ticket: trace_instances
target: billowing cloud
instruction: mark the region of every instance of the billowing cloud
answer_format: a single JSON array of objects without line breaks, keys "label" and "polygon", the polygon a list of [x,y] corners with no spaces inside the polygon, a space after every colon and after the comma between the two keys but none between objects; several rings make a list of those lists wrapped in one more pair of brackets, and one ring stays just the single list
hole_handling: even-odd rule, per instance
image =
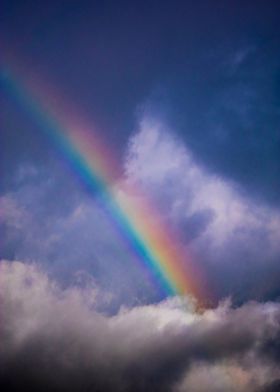
[{"label": "billowing cloud", "polygon": [[25,388],[53,391],[177,391],[197,392],[197,379],[201,387],[200,392],[212,387],[211,391],[257,391],[280,378],[276,355],[269,348],[279,335],[280,327],[280,308],[278,303],[249,303],[234,309],[226,301],[214,309],[197,313],[192,302],[178,298],[169,299],[157,304],[124,309],[114,315],[99,314],[96,310],[96,288],[89,287],[79,288],[74,286],[62,289],[37,267],[19,262],[1,261],[0,272],[1,327],[0,371],[3,390],[21,390]]},{"label": "billowing cloud", "polygon": [[237,188],[235,184],[210,172],[204,167],[195,161],[190,152],[184,144],[173,137],[171,132],[159,121],[144,118],[139,132],[134,136],[130,142],[126,164],[126,172],[129,178],[140,181],[143,186],[162,196],[164,203],[164,198],[168,198],[171,217],[178,220],[182,218],[186,221],[202,214],[208,216],[208,223],[205,228],[204,235],[211,240],[212,244],[218,246],[228,241],[234,236],[239,235],[245,239],[250,233],[262,230],[267,233],[269,243],[273,248],[279,250],[280,211],[259,204],[247,195],[242,194],[242,190]]},{"label": "billowing cloud", "polygon": [[[131,138],[125,163],[126,173],[128,181],[137,181],[152,197],[168,223],[181,228],[182,242],[192,248],[202,264],[209,267],[210,274],[217,269],[217,274],[222,274],[226,285],[227,295],[239,290],[232,282],[232,276],[238,275],[238,282],[247,280],[252,268],[256,277],[268,272],[266,284],[275,291],[277,282],[271,282],[271,276],[279,276],[278,260],[280,253],[280,210],[262,203],[247,193],[237,184],[219,176],[205,166],[194,156],[182,141],[174,136],[174,132],[164,124],[160,118],[147,114],[142,120],[139,131]],[[267,290],[260,281],[259,284],[261,295]],[[255,291],[251,284],[242,286]]]}]

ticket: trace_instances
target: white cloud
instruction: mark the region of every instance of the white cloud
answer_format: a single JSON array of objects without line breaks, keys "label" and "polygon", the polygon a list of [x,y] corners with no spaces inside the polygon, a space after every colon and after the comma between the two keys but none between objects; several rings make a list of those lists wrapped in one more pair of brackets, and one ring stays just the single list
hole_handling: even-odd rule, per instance
[{"label": "white cloud", "polygon": [[220,248],[231,242],[239,242],[243,246],[252,245],[252,237],[257,238],[262,233],[263,246],[262,250],[266,252],[266,258],[280,251],[280,212],[276,209],[261,205],[245,194],[233,183],[211,172],[197,162],[185,145],[177,138],[159,121],[145,117],[140,124],[140,129],[130,140],[125,163],[125,168],[128,181],[138,181],[157,201],[159,205],[163,204],[166,209],[165,214],[175,222],[190,221],[194,217],[205,214],[209,217],[196,238],[197,246],[206,246],[216,248]]}]

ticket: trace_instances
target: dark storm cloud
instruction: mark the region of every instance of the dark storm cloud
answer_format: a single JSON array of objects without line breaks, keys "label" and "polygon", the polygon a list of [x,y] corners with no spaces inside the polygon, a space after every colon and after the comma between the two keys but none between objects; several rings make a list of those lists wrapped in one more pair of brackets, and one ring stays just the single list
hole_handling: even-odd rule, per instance
[{"label": "dark storm cloud", "polygon": [[[191,381],[193,365],[198,362],[205,367],[213,366],[234,368],[237,375],[240,365],[249,375],[255,367],[267,370],[263,380],[252,374],[246,391],[252,391],[277,377],[276,362],[267,354],[266,350],[259,351],[259,345],[265,345],[268,340],[274,340],[279,332],[280,310],[278,304],[269,303],[265,304],[249,303],[237,309],[230,308],[229,304],[221,304],[217,309],[204,311],[200,314],[194,312],[192,304],[175,298],[155,305],[141,306],[120,311],[116,316],[105,316],[94,311],[96,295],[95,289],[71,287],[63,291],[36,267],[18,262],[7,262],[1,261],[1,304],[2,309],[1,346],[0,354],[1,362],[1,383],[7,390],[18,390],[22,387],[41,390],[141,391],[153,390],[157,391],[184,390]],[[236,379],[226,381],[238,387],[236,391],[244,391],[244,380]]]}]

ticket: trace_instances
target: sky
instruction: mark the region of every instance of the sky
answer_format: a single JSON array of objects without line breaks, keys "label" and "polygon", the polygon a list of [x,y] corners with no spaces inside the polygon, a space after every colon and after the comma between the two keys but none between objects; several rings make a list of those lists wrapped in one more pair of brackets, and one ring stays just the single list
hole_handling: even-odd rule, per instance
[{"label": "sky", "polygon": [[0,16],[1,53],[0,62],[1,148],[0,169],[0,298],[1,306],[0,385],[4,391],[78,391],[254,392],[274,392],[280,389],[280,206],[280,100],[279,7],[278,1],[101,1],[39,1],[2,0]]}]

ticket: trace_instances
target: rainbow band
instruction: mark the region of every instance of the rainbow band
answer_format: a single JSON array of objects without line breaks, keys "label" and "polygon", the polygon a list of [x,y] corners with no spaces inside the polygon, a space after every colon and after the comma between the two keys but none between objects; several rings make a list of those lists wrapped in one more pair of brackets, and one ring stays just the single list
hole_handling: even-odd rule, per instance
[{"label": "rainbow band", "polygon": [[10,93],[36,122],[44,133],[52,142],[58,151],[65,157],[88,190],[98,196],[98,200],[104,211],[131,250],[142,260],[160,284],[166,295],[180,295],[191,294],[197,298],[201,297],[197,282],[197,273],[194,266],[178,246],[177,242],[165,228],[154,210],[144,201],[134,197],[121,201],[110,185],[110,176],[108,168],[108,157],[106,161],[105,148],[93,138],[92,132],[86,132],[80,128],[73,129],[73,124],[64,125],[54,116],[50,114],[51,110],[46,111],[44,106],[32,97],[29,90],[9,73],[5,75],[4,82]]}]

